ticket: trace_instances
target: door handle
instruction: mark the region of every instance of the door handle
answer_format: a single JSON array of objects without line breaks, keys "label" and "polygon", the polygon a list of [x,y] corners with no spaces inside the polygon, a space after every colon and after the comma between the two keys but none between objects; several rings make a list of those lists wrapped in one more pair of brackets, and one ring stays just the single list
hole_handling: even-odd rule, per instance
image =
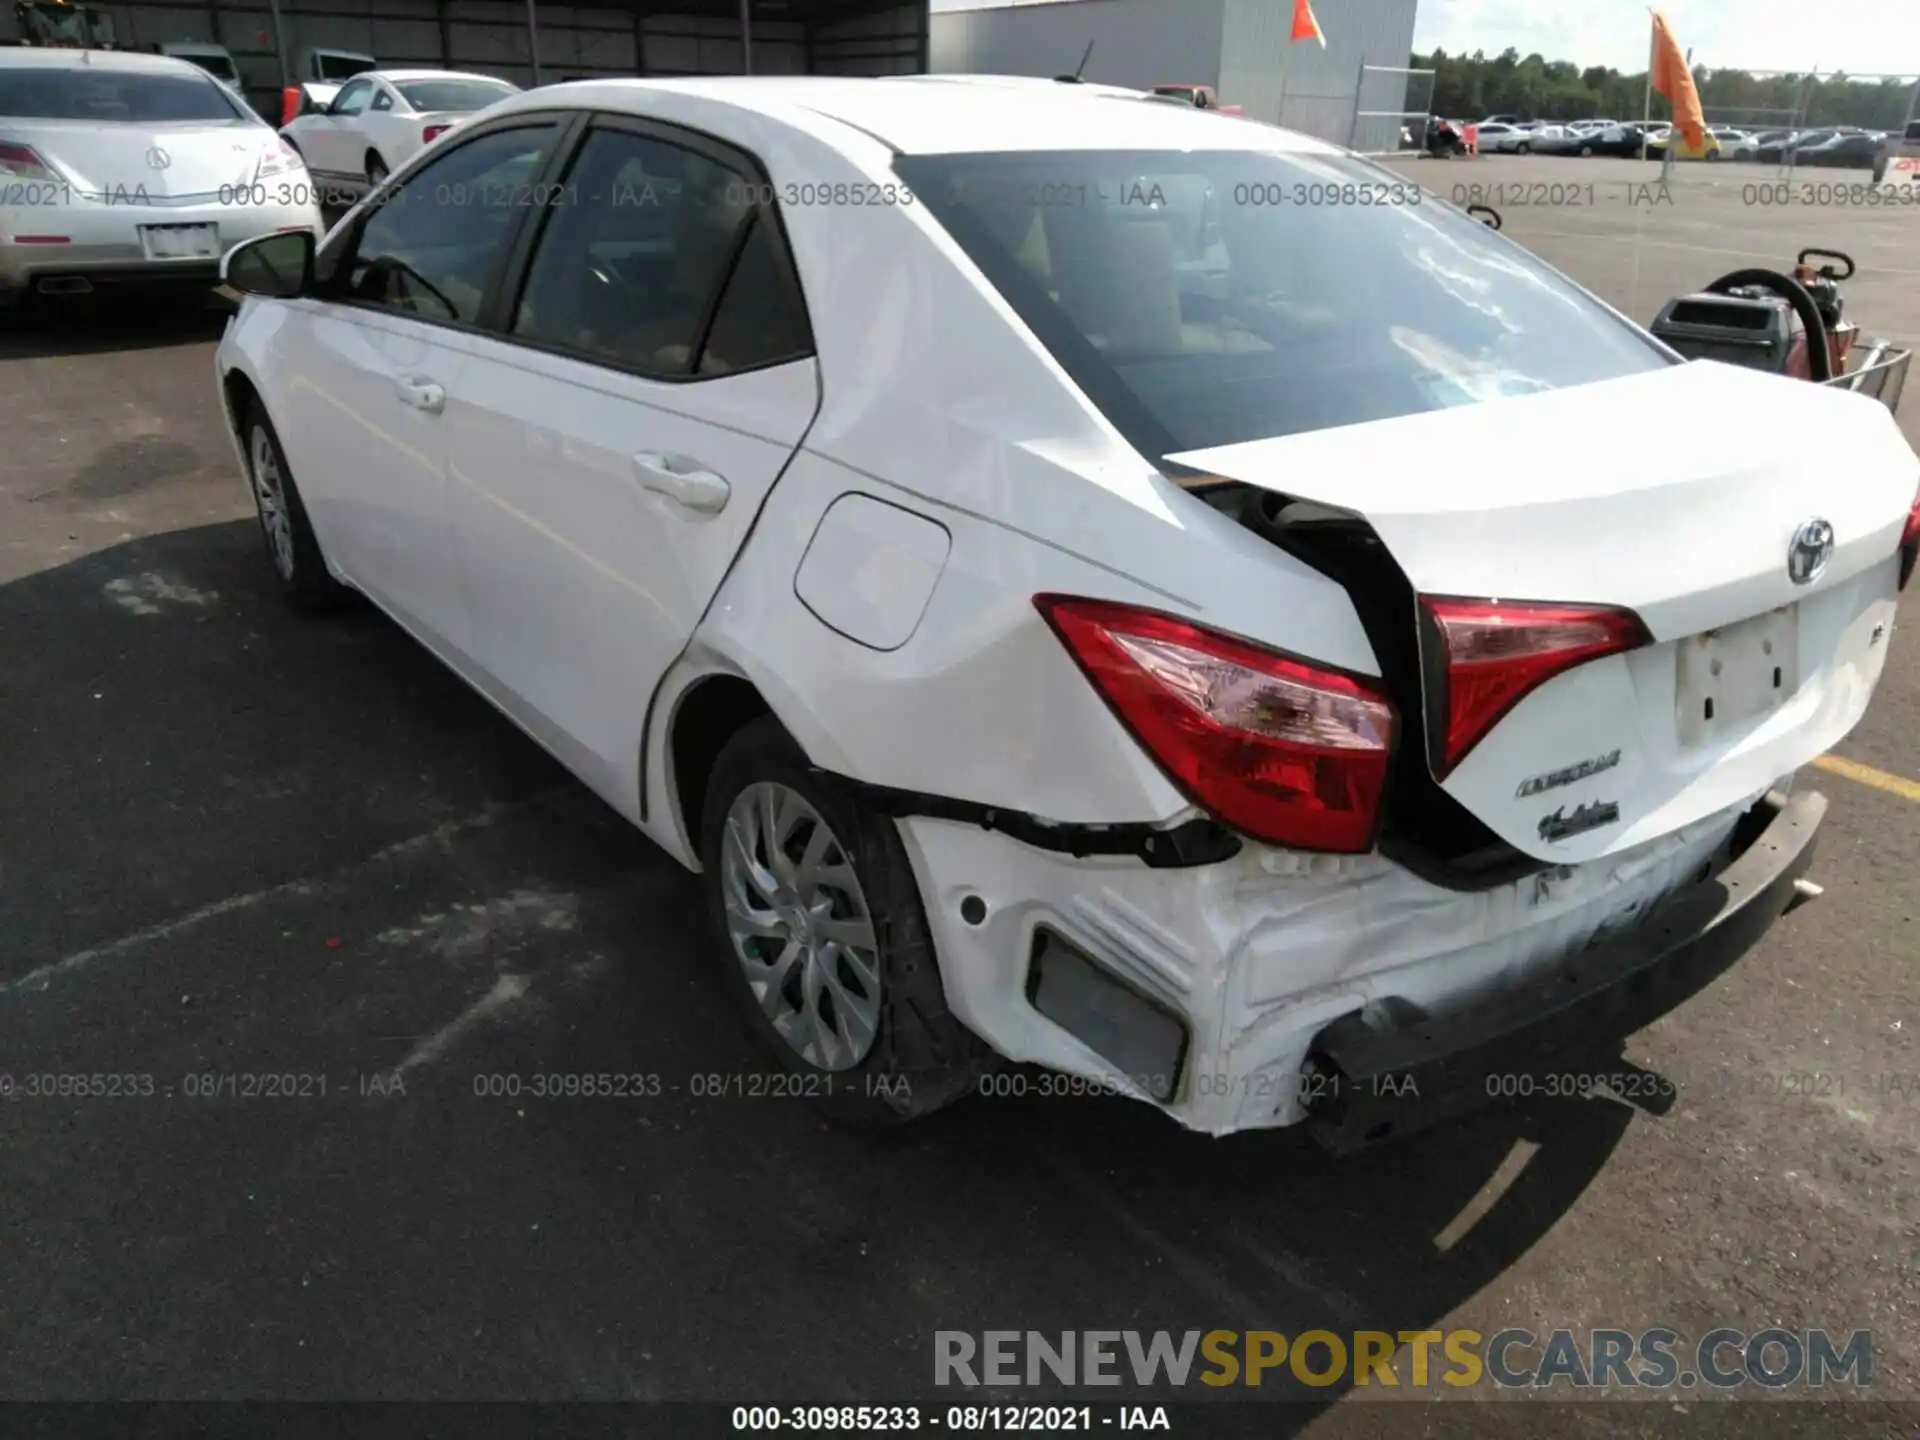
[{"label": "door handle", "polygon": [[446,398],[444,387],[432,381],[420,378],[404,378],[398,381],[398,393],[403,402],[424,412],[436,414],[443,411]]},{"label": "door handle", "polygon": [[642,486],[696,512],[712,514],[724,508],[730,497],[730,486],[724,478],[695,461],[658,453],[641,453],[632,457],[635,470]]}]

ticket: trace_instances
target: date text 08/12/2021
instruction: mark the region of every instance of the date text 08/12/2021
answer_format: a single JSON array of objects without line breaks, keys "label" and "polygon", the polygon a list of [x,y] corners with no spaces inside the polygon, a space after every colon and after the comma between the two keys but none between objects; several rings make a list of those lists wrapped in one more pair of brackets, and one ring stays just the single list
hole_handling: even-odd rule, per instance
[{"label": "date text 08/12/2021", "polygon": [[737,1435],[787,1431],[809,1433],[949,1431],[959,1433],[1000,1432],[1040,1432],[1085,1433],[1104,1429],[1172,1431],[1174,1427],[1166,1406],[1149,1404],[1093,1405],[965,1405],[923,1407],[918,1405],[745,1405],[732,1408],[729,1430]]}]

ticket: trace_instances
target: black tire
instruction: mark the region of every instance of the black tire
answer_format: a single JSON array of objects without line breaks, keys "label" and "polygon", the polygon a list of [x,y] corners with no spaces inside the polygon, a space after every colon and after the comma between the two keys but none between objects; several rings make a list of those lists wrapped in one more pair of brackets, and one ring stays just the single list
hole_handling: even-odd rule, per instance
[{"label": "black tire", "polygon": [[1522,141],[1516,144],[1514,153],[1523,155],[1531,153],[1531,147],[1530,142]]},{"label": "black tire", "polygon": [[[258,401],[248,405],[241,424],[241,439],[247,474],[268,559],[285,600],[296,610],[312,613],[334,610],[353,599],[353,592],[331,576],[277,434]],[[284,509],[290,543],[284,552],[276,537],[256,458],[263,444],[270,452],[277,474],[276,489]]]},{"label": "black tire", "polygon": [[390,169],[376,152],[369,152],[366,159],[365,172],[369,189],[377,189],[389,177]]},{"label": "black tire", "polygon": [[[914,874],[894,822],[863,807],[838,784],[814,769],[778,721],[768,717],[745,726],[723,748],[710,775],[699,832],[703,890],[725,985],[765,1054],[783,1071],[800,1081],[795,1092],[810,1096],[829,1119],[844,1125],[874,1129],[926,1116],[964,1096],[996,1067],[996,1057],[948,1010],[934,946]],[[771,781],[794,791],[822,817],[854,871],[873,920],[879,976],[879,1022],[866,1055],[851,1067],[832,1071],[810,1062],[780,1035],[756,998],[727,927],[721,857],[729,810],[748,786]]]},{"label": "black tire", "polygon": [[1577,153],[1582,157],[1591,157],[1596,153],[1592,145],[1583,145]]}]

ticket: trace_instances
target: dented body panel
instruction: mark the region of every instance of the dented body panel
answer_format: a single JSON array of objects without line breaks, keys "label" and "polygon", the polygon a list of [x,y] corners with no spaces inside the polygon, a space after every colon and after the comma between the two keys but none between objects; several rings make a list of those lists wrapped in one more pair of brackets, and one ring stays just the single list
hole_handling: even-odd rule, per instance
[{"label": "dented body panel", "polygon": [[[1049,857],[1002,837],[941,821],[907,821],[902,828],[922,883],[954,1011],[1005,1054],[1094,1079],[1145,1100],[1148,1077],[1124,1074],[1025,1003],[1025,968],[1035,927],[1057,928],[1124,977],[1191,1019],[1195,1038],[1183,1082],[1167,1110],[1184,1125],[1213,1134],[1294,1124],[1306,1115],[1301,1067],[1318,1032],[1345,1014],[1393,997],[1439,1011],[1540,974],[1636,922],[1664,896],[1708,865],[1732,833],[1740,812],[1734,810],[1615,857],[1550,870],[1494,890],[1468,894],[1433,886],[1380,857],[1313,857],[1252,847],[1230,862],[1197,870],[1153,872],[1129,864]],[[969,927],[958,915],[959,901],[970,893],[987,901],[987,924]]]},{"label": "dented body panel", "polygon": [[[1785,394],[1656,353],[1610,312],[1587,316],[1644,375],[1450,408],[1181,453],[1213,477],[1332,508],[1371,527],[1419,592],[1633,606],[1653,643],[1557,674],[1502,716],[1442,783],[1400,789],[1435,801],[1398,859],[1400,813],[1376,798],[1346,855],[1285,848],[1202,812],[1192,774],[1164,762],[1035,603],[1042,595],[1130,612],[1321,680],[1320,702],[1254,713],[1231,743],[1361,692],[1383,719],[1371,746],[1382,771],[1421,706],[1367,587],[1213,503],[1108,391],[1100,403],[941,222],[917,204],[783,206],[778,217],[806,308],[812,350],[725,374],[656,377],[364,306],[250,297],[219,350],[223,394],[237,422],[256,405],[275,417],[333,577],[369,595],[679,861],[700,868],[698,796],[733,726],[768,712],[853,804],[885,795],[924,907],[949,1008],[997,1053],[1106,1082],[1208,1134],[1292,1124],[1308,1113],[1300,1076],[1318,1035],[1356,1013],[1471,1008],[1629,933],[1666,897],[1714,873],[1757,799],[1855,724],[1879,679],[1897,586],[1895,546],[1917,473],[1880,407],[1854,396]],[[1239,153],[1331,167],[1337,153],[1313,140],[1128,99],[922,82],[587,82],[504,101],[494,116],[570,107],[630,113],[736,147],[763,165],[774,190],[894,186],[896,157],[989,151]],[[1152,205],[1120,251],[1170,285],[1202,264],[1206,228],[1165,225]],[[1121,339],[1185,346],[1190,319],[1174,304],[1121,306]],[[1260,370],[1300,356],[1217,322],[1194,349]],[[1835,545],[1803,585],[1787,575],[1801,510],[1820,509]],[[1163,857],[1101,847],[1114,831],[1167,839],[1198,826],[1226,840]],[[1160,1048],[1135,1043],[1085,998],[1095,974]],[[1202,427],[1229,387],[1188,382],[1173,425]],[[1549,308],[1526,358],[1552,368],[1563,311]],[[1776,701],[1754,677],[1771,644],[1794,676]],[[1310,766],[1275,783],[1317,804],[1336,788]],[[469,131],[422,151],[396,183],[475,142]],[[1485,233],[1455,213],[1448,245],[1469,258]],[[1856,483],[1843,495],[1814,488],[1839,456]],[[1492,852],[1503,865],[1468,883],[1450,868]],[[1685,716],[1703,686],[1726,702],[1719,718]],[[1658,453],[1659,436],[1707,421],[1712,432]],[[723,726],[696,699],[747,697]],[[1239,420],[1274,434],[1259,394]],[[1146,1053],[1167,1056],[1167,1072],[1128,1068]]]}]

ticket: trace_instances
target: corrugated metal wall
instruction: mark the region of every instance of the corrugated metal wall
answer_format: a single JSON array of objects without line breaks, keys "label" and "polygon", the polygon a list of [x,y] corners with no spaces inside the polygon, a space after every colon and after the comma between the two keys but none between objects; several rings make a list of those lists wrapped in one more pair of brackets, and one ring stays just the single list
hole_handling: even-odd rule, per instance
[{"label": "corrugated metal wall", "polygon": [[1400,121],[1382,118],[1354,128],[1356,110],[1403,111],[1406,77],[1370,71],[1360,96],[1361,66],[1407,67],[1418,0],[1324,0],[1316,9],[1328,46],[1289,42],[1293,0],[1051,0],[936,12],[932,16],[932,71],[1045,75],[1073,69],[1090,39],[1095,45],[1084,75],[1091,80],[1142,87],[1177,82],[1214,84],[1225,103],[1240,105],[1252,117],[1289,126],[1344,144],[1357,137],[1360,148],[1395,148]]},{"label": "corrugated metal wall", "polygon": [[1095,44],[1083,74],[1089,81],[1146,88],[1159,83],[1209,84],[1223,89],[1220,74],[1224,0],[1064,0],[1060,2],[932,13],[930,69],[935,73],[984,73],[1046,76],[1074,71],[1091,40]]},{"label": "corrugated metal wall", "polygon": [[[382,64],[472,69],[528,86],[534,82],[525,0],[285,0],[280,11],[290,66],[307,46],[331,47],[373,54]],[[614,75],[736,74],[742,71],[742,44],[737,20],[551,4],[541,2],[536,11],[543,82]],[[908,0],[876,14],[832,24],[756,21],[753,27],[753,70],[762,74],[821,73],[864,75],[916,73],[922,69],[926,42],[926,0]],[[167,41],[215,41],[233,53],[251,99],[262,114],[278,123],[281,76],[270,9],[264,0],[121,0],[99,6],[112,16],[122,48],[144,49]],[[4,10],[5,38],[11,38],[12,12]]]},{"label": "corrugated metal wall", "polygon": [[1405,77],[1369,72],[1360,96],[1361,64],[1406,68],[1411,52],[1417,0],[1323,0],[1314,10],[1327,42],[1325,49],[1311,42],[1289,43],[1292,0],[1226,0],[1221,93],[1224,100],[1242,105],[1249,115],[1347,145],[1352,137],[1360,149],[1395,149],[1399,120],[1367,121],[1355,136],[1355,110],[1404,110]]},{"label": "corrugated metal wall", "polygon": [[807,73],[872,76],[921,73],[928,69],[929,19],[925,0],[915,4],[902,4],[877,14],[829,24],[815,25],[808,31],[804,59]]}]

